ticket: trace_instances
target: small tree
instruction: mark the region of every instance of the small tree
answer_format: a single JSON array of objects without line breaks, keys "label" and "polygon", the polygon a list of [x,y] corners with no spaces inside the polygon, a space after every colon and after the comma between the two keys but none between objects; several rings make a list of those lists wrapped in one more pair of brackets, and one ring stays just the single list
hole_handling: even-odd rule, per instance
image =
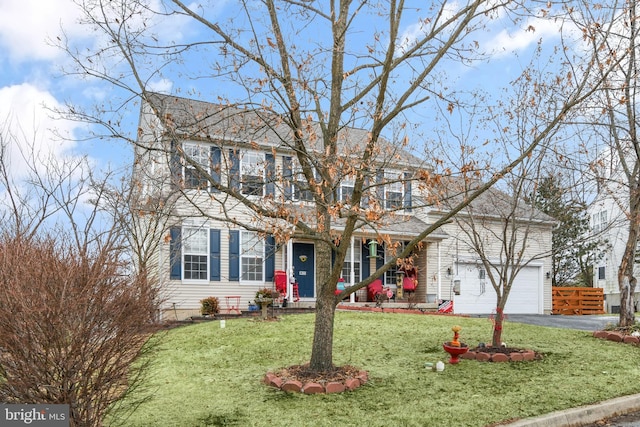
[{"label": "small tree", "polygon": [[[514,86],[514,92],[504,100],[504,109],[509,113],[491,118],[495,134],[494,143],[501,146],[500,151],[508,158],[523,152],[524,147],[531,147],[531,138],[537,139],[541,143],[518,163],[513,165],[504,176],[501,183],[485,192],[453,219],[465,237],[459,240],[459,244],[478,257],[488,280],[491,284],[496,296],[495,314],[492,341],[493,346],[501,346],[505,308],[517,277],[532,262],[550,257],[551,253],[550,231],[553,225],[553,219],[536,209],[528,202],[538,187],[544,158],[547,152],[546,147],[553,145],[558,129],[546,126],[547,133],[532,135],[531,129],[537,129],[551,117],[555,116],[553,104],[539,101],[546,98],[552,99],[557,95],[554,85],[540,84],[532,87],[526,82],[534,74],[533,70]],[[446,199],[446,205],[454,203],[456,198],[467,199],[485,179],[485,172],[479,154],[470,148],[461,155],[475,159],[475,167],[465,171],[462,178],[447,184],[445,194],[456,194],[454,199]]]},{"label": "small tree", "polygon": [[521,182],[510,180],[510,185],[503,191],[492,189],[464,212],[456,217],[455,221],[467,238],[460,241],[466,243],[471,251],[477,255],[496,296],[496,301],[492,342],[492,346],[501,346],[502,334],[505,309],[517,277],[525,267],[537,260],[542,260],[551,254],[545,248],[550,247],[551,242],[545,240],[545,231],[549,232],[552,226],[551,220],[526,204],[521,194],[525,187],[523,177],[519,175]]}]

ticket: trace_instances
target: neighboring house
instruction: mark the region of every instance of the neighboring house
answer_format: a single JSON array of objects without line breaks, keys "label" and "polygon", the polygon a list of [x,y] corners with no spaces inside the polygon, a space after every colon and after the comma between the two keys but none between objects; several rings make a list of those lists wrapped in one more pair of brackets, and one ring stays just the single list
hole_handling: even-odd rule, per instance
[{"label": "neighboring house", "polygon": [[[593,286],[602,288],[605,296],[605,308],[608,313],[620,313],[620,294],[618,280],[618,271],[624,252],[629,232],[629,218],[625,210],[628,205],[628,187],[622,184],[624,178],[617,172],[615,167],[610,164],[603,162],[608,164],[601,172],[601,178],[597,196],[593,203],[587,208],[591,219],[591,229],[592,235],[606,242],[607,246],[602,248],[600,253],[595,257],[596,261],[593,267]],[[640,273],[640,265],[636,263],[634,267],[634,273],[637,278]],[[616,157],[606,156],[607,161]]]},{"label": "neighboring house", "polygon": [[[216,181],[235,188],[245,197],[265,209],[286,206],[303,216],[308,211],[311,198],[300,174],[293,151],[280,140],[287,133],[275,117],[265,121],[266,113],[229,107],[167,95],[151,94],[141,108],[138,143],[135,152],[134,177],[140,184],[140,190],[145,197],[175,197],[171,211],[170,229],[158,238],[163,242],[154,258],[165,295],[165,312],[180,319],[199,314],[200,300],[210,296],[218,297],[224,310],[228,296],[238,297],[240,308],[246,310],[259,288],[274,287],[276,272],[285,271],[288,284],[287,291],[289,302],[293,299],[293,282],[297,283],[298,304],[313,306],[316,298],[316,279],[315,244],[311,240],[290,237],[285,244],[276,244],[277,227],[256,216],[241,203],[220,193],[194,166],[194,161]],[[418,208],[423,197],[409,179],[421,165],[421,160],[388,144],[393,162],[382,163],[375,178],[380,182],[375,195],[384,208],[395,211],[394,220],[375,230],[362,227],[356,231],[343,266],[343,277],[346,283],[356,283],[367,277],[392,256],[389,243],[370,244],[380,235],[389,236],[391,245],[400,245],[412,239],[437,219],[441,212],[434,209]],[[454,300],[454,311],[460,313],[490,313],[495,305],[495,296],[477,266],[478,256],[460,249],[459,231],[453,222],[428,236],[413,252],[418,273],[418,286],[411,302],[435,304],[443,300]],[[551,282],[544,273],[550,269],[550,259],[532,264],[519,276],[506,313],[549,313],[551,309]],[[369,135],[363,129],[345,128],[340,136],[341,150],[356,154]],[[337,190],[338,198],[347,204],[354,184],[346,176]],[[382,277],[383,284],[396,292],[397,268],[392,268]],[[542,243],[551,245],[551,225],[541,223]],[[366,298],[366,289],[352,294],[347,303],[363,302]],[[461,294],[455,296],[453,278],[461,278]],[[336,221],[335,226],[337,235],[343,225]],[[238,224],[252,224],[251,230]]]},{"label": "neighboring house", "polygon": [[[454,221],[442,228],[451,237],[442,242],[441,252],[445,255],[444,263],[446,267],[445,284],[459,282],[452,287],[446,286],[441,298],[450,299],[453,290],[454,309],[455,313],[482,314],[495,312],[496,294],[490,279],[491,274],[496,278],[503,274],[509,276],[516,271],[506,305],[504,313],[549,313],[552,306],[551,283],[551,261],[552,231],[555,221],[547,215],[495,188],[490,188],[476,199],[471,206],[460,211]],[[433,208],[429,215],[435,218],[445,212]],[[447,203],[453,205],[460,201],[461,196],[454,197]],[[471,243],[471,235],[477,235],[475,247]],[[487,260],[488,266],[483,262],[479,254]],[[504,283],[500,283],[501,292],[504,292]],[[452,192],[450,185],[447,192]]]}]

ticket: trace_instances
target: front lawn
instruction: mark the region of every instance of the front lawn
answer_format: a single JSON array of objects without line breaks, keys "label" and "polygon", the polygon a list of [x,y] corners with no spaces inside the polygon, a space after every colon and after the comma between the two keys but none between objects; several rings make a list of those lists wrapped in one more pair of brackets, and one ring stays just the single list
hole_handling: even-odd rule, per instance
[{"label": "front lawn", "polygon": [[446,316],[348,312],[337,312],[335,326],[334,363],[354,365],[369,372],[369,383],[351,392],[325,395],[288,394],[262,384],[261,380],[267,371],[309,361],[314,314],[283,316],[277,323],[243,319],[227,320],[224,329],[215,321],[177,328],[164,335],[145,385],[149,397],[124,424],[128,426],[181,426],[382,426],[484,426],[505,420],[528,417],[624,395],[640,393],[640,347],[591,338],[590,332],[533,326],[506,322],[503,337],[508,346],[532,349],[544,354],[544,360],[531,362],[493,363],[464,360],[453,366],[447,363],[444,372],[434,372],[425,368],[425,363],[449,360],[441,345],[452,338],[451,326],[462,325],[461,340],[471,346],[490,341],[492,324],[488,320]]}]

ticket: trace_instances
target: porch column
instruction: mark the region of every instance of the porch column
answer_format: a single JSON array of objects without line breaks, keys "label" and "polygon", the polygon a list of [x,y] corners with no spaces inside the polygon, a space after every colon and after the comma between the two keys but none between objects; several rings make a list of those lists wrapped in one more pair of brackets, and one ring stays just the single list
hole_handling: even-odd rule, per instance
[{"label": "porch column", "polygon": [[437,244],[437,258],[438,262],[437,263],[438,267],[437,280],[437,288],[436,299],[436,303],[439,304],[441,297],[441,252],[440,241],[439,241],[435,244]]},{"label": "porch column", "polygon": [[294,275],[293,268],[293,244],[292,239],[288,239],[286,249],[287,247],[286,254],[286,263],[287,269],[286,267],[287,277],[287,295],[290,302],[293,302],[293,273]]},{"label": "porch column", "polygon": [[[354,262],[355,258],[354,253],[354,236],[352,235],[350,239],[350,284],[352,287],[355,283],[355,271]],[[352,292],[349,296],[349,302],[354,304],[355,300],[355,293]]]}]

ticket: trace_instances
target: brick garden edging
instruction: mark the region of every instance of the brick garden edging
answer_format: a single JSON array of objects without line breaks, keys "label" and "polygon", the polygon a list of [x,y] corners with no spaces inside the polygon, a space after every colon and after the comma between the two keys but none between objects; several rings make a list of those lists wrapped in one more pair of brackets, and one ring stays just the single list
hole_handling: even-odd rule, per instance
[{"label": "brick garden edging", "polygon": [[306,383],[304,384],[296,380],[290,380],[284,381],[274,373],[268,372],[262,381],[269,386],[274,387],[286,392],[296,392],[308,394],[339,393],[347,391],[352,391],[364,384],[368,381],[368,375],[367,371],[360,371],[356,378],[349,378],[344,381],[335,381],[324,384],[313,382]]},{"label": "brick garden edging", "polygon": [[640,338],[632,335],[617,331],[595,331],[592,335],[596,338],[605,339],[616,342],[620,342],[630,344],[636,344],[636,345],[640,344]]},{"label": "brick garden edging", "polygon": [[461,359],[475,360],[483,362],[505,362],[528,361],[532,361],[536,359],[536,353],[532,350],[527,350],[515,351],[508,354],[504,353],[495,353],[479,351],[474,351],[470,350],[460,356]]}]

